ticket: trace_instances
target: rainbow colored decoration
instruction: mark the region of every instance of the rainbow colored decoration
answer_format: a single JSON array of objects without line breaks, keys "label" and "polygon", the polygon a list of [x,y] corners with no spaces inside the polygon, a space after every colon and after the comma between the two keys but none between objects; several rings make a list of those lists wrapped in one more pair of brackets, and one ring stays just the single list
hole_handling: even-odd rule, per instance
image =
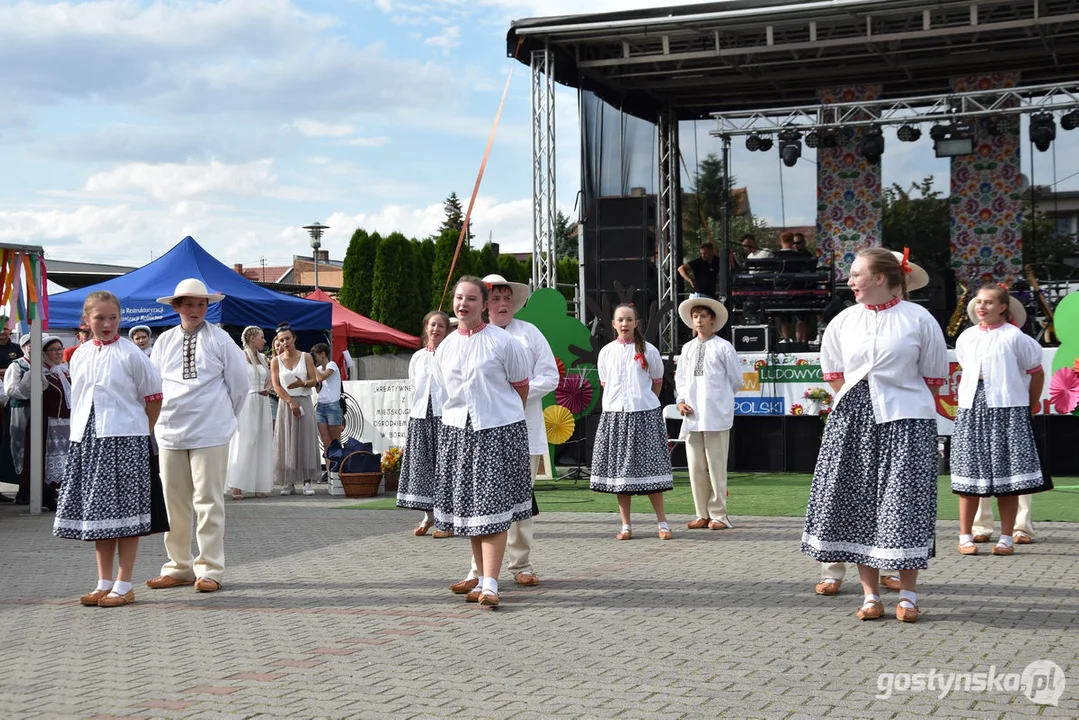
[{"label": "rainbow colored decoration", "polygon": [[[848,134],[839,133],[835,147],[829,148],[819,147],[817,151],[817,241],[822,259],[829,262],[835,258],[835,273],[838,279],[846,279],[857,252],[863,249],[879,245],[881,241],[882,193],[881,165],[868,162],[856,149],[864,130],[859,128]],[[881,95],[881,85],[860,85],[854,86],[821,89],[818,94],[821,104],[829,104],[873,100]]]},{"label": "rainbow colored decoration", "polygon": [[43,259],[36,254],[14,249],[4,249],[0,258],[0,321],[4,324],[11,320],[28,324],[40,319],[42,330],[48,330],[48,310],[47,271]]}]

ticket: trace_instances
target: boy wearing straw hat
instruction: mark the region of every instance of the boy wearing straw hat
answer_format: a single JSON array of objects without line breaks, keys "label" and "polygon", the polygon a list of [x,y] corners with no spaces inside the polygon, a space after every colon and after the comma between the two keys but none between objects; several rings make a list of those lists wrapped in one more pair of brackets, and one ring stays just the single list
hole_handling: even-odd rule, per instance
[{"label": "boy wearing straw hat", "polygon": [[696,519],[688,524],[688,528],[721,530],[731,527],[726,508],[729,435],[733,423],[735,394],[743,385],[742,371],[733,345],[715,334],[728,321],[728,313],[722,304],[712,298],[690,298],[679,305],[679,315],[683,322],[696,332],[696,337],[684,345],[676,369],[675,380],[678,409],[683,418],[680,436],[686,439],[687,458]]},{"label": "boy wearing straw hat", "polygon": [[[225,491],[229,444],[248,391],[247,363],[243,352],[226,332],[204,320],[209,304],[221,301],[225,296],[209,292],[202,281],[191,278],[180,281],[172,295],[157,299],[159,303],[170,305],[180,316],[180,325],[161,334],[150,358],[162,378],[163,401],[155,432],[160,451],[160,467],[164,497],[171,530],[163,536],[169,561],[163,565],[160,575],[147,581],[149,588],[162,589],[193,584],[200,593],[220,590],[224,567]],[[200,555],[191,560],[192,510],[197,516],[196,539]]]}]

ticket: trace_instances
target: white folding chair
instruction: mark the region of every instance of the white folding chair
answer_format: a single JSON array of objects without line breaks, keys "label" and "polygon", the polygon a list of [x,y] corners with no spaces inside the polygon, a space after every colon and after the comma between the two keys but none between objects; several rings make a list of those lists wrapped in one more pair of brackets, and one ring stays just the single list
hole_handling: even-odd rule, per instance
[{"label": "white folding chair", "polygon": [[[663,417],[665,421],[670,420],[677,420],[681,422],[684,419],[678,410],[677,404],[670,404],[663,407]],[[678,437],[680,432],[676,431],[673,436],[668,431],[668,449],[669,455],[673,455],[675,444],[685,444],[685,440]],[[678,426],[680,431],[681,425]]]}]

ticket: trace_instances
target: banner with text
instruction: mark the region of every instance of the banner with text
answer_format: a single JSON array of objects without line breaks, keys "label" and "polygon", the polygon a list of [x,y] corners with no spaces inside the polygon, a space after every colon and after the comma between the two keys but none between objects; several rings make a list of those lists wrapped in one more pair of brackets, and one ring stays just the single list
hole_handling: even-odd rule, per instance
[{"label": "banner with text", "polygon": [[[374,452],[381,452],[393,446],[403,447],[406,439],[412,391],[411,380],[391,380],[343,381],[343,391],[351,397],[362,414],[363,431],[358,439],[372,443]],[[352,417],[346,419],[346,430],[352,431],[360,424]],[[355,407],[350,402],[349,409],[350,415]]]}]

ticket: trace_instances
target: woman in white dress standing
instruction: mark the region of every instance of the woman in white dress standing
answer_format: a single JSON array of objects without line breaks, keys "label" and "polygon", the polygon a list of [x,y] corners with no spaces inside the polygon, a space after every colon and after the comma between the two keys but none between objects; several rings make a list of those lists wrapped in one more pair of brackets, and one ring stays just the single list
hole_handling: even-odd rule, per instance
[{"label": "woman in white dress standing", "polygon": [[255,493],[255,497],[266,497],[273,487],[273,433],[268,395],[271,387],[268,364],[262,353],[266,343],[263,330],[256,326],[247,326],[241,335],[244,352],[248,363],[248,394],[238,418],[237,430],[230,442],[228,468],[226,486],[231,489],[233,500],[242,500],[244,491]]},{"label": "woman in white dress standing", "polygon": [[303,482],[303,495],[315,495],[312,482],[320,476],[321,470],[318,442],[319,442],[312,391],[318,383],[314,362],[310,354],[300,351],[295,347],[296,335],[287,323],[278,326],[275,341],[279,351],[271,363],[270,373],[279,401],[274,437],[274,471],[275,483],[283,486],[282,495],[293,495],[296,491],[295,484]]}]

